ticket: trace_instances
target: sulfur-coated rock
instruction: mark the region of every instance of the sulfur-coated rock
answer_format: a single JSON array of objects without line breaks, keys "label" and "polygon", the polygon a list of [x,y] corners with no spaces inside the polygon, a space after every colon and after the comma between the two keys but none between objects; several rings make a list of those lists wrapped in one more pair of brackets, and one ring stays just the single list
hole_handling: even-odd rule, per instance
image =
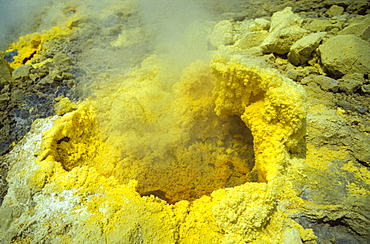
[{"label": "sulfur-coated rock", "polygon": [[363,85],[361,88],[362,92],[370,94],[370,84],[366,85]]},{"label": "sulfur-coated rock", "polygon": [[253,23],[249,26],[251,27],[249,27],[251,31],[256,31],[269,30],[270,26],[270,21],[266,20],[267,19],[258,18],[253,21]]},{"label": "sulfur-coated rock", "polygon": [[319,46],[319,51],[324,68],[328,74],[334,77],[341,77],[346,74],[354,73],[369,74],[370,72],[370,43],[367,42],[355,36],[351,35],[340,35],[329,38],[326,42]]},{"label": "sulfur-coated rock", "polygon": [[342,29],[343,28],[344,20],[338,19],[314,19],[303,26],[305,28],[313,32],[327,32],[336,33]]},{"label": "sulfur-coated rock", "polygon": [[216,24],[210,37],[210,42],[214,47],[218,48],[219,46],[232,44],[233,40],[233,23],[229,20],[225,20]]},{"label": "sulfur-coated rock", "polygon": [[4,79],[5,80],[10,80],[11,78],[11,69],[7,62],[2,58],[0,56],[0,80]]},{"label": "sulfur-coated rock", "polygon": [[254,47],[258,47],[264,40],[268,35],[268,32],[265,30],[261,30],[263,31],[256,31],[248,32],[241,37],[240,39],[235,42],[235,47],[246,49]]},{"label": "sulfur-coated rock", "polygon": [[60,66],[64,67],[68,67],[68,66],[72,65],[72,61],[66,54],[59,52],[58,53],[57,52],[53,58],[53,61],[56,66],[58,66],[59,70],[61,68]]},{"label": "sulfur-coated rock", "polygon": [[334,16],[338,16],[342,15],[343,11],[344,13],[344,8],[340,6],[336,5],[332,5],[326,12],[327,15],[331,17]]},{"label": "sulfur-coated rock", "polygon": [[292,44],[296,41],[303,37],[307,32],[306,30],[301,28],[302,21],[300,17],[299,17],[293,13],[290,7],[288,7],[283,10],[274,14],[271,19],[271,24],[269,32],[270,32],[269,36],[265,39],[261,45],[263,51],[267,53],[272,53],[283,54],[288,53]]},{"label": "sulfur-coated rock", "polygon": [[346,35],[351,34],[356,36],[364,40],[369,40],[370,36],[370,16],[368,16],[368,17],[364,19],[357,22],[355,22],[351,24],[342,30],[337,33],[340,35]]},{"label": "sulfur-coated rock", "polygon": [[322,40],[326,34],[325,32],[319,32],[317,33],[313,33],[300,39],[291,46],[290,51],[288,55],[288,59],[292,64],[297,66],[300,65],[304,64],[311,58],[312,54],[312,53],[319,45]]},{"label": "sulfur-coated rock", "polygon": [[57,102],[54,106],[54,110],[57,115],[61,116],[67,113],[72,111],[73,110],[73,106],[70,101],[69,98],[61,96],[55,99]]}]

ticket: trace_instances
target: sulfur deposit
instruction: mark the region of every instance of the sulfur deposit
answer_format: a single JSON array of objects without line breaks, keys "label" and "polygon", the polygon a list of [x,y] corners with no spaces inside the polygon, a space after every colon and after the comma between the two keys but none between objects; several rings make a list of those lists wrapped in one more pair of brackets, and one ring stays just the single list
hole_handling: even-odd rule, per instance
[{"label": "sulfur deposit", "polygon": [[[0,183],[5,186],[0,209],[0,239],[2,243],[299,243],[366,243],[370,238],[369,181],[369,68],[364,55],[358,55],[361,64],[349,67],[346,58],[332,60],[330,52],[341,48],[340,40],[354,40],[357,50],[369,46],[363,31],[352,28],[367,28],[360,24],[366,3],[323,6],[317,5],[325,19],[314,18],[304,0],[297,14],[288,3],[274,6],[265,4],[264,11],[251,3],[247,9],[239,0],[229,4],[192,1],[185,4],[162,0],[160,6],[147,2],[126,1],[103,4],[95,2],[53,5],[61,20],[58,26],[24,36],[9,46],[0,67],[4,116],[11,116],[7,125],[29,131],[21,140],[4,140]],[[50,112],[26,117],[21,112],[35,94],[45,98],[43,106]],[[357,53],[346,51],[335,55],[351,57]],[[209,11],[218,17],[211,21],[205,18]],[[29,128],[20,118],[33,122]],[[162,15],[172,19],[173,24],[163,19]],[[334,41],[338,42],[333,49],[327,49]],[[4,129],[4,135],[13,135]]]}]

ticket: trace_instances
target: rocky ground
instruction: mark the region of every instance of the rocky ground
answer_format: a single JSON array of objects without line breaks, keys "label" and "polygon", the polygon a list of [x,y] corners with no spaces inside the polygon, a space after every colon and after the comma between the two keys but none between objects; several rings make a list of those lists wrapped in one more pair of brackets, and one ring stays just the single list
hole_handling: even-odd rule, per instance
[{"label": "rocky ground", "polygon": [[[274,199],[278,205],[269,205],[267,190],[260,191],[261,198],[254,201],[269,206],[262,210],[270,214],[271,220],[240,233],[241,217],[235,225],[219,224],[214,243],[267,243],[259,233],[264,227],[269,234],[280,210],[305,229],[313,229],[314,238],[297,227],[284,227],[282,237],[269,242],[274,243],[366,243],[370,241],[370,209],[368,205],[370,198],[370,136],[370,55],[370,5],[368,1],[325,0],[319,1],[269,1],[259,0],[252,3],[244,1],[232,1],[228,4],[218,0],[211,4],[205,0],[198,0],[200,4],[213,13],[213,19],[200,28],[206,39],[205,45],[209,52],[221,52],[231,57],[253,58],[267,67],[273,69],[303,87],[307,94],[307,116],[305,120],[305,134],[298,145],[287,149],[289,156],[281,180],[288,183],[284,197]],[[1,164],[0,173],[0,204],[4,203],[0,210],[2,220],[0,238],[5,243],[46,243],[57,240],[67,243],[72,242],[74,233],[81,228],[75,222],[63,219],[65,226],[61,229],[38,230],[37,235],[31,232],[46,222],[33,222],[38,210],[34,214],[26,212],[42,202],[49,209],[61,209],[61,207],[46,205],[49,188],[35,190],[28,180],[17,175],[16,170],[33,167],[26,164],[41,148],[41,134],[48,128],[52,128],[53,115],[62,116],[77,109],[78,105],[70,103],[65,97],[76,103],[89,97],[107,96],[114,91],[102,94],[96,91],[107,87],[103,82],[111,79],[114,88],[113,75],[140,66],[146,72],[142,62],[158,49],[151,41],[154,33],[146,32],[138,10],[129,3],[115,8],[111,6],[97,16],[89,15],[89,5],[65,5],[62,12],[67,24],[67,31],[41,35],[41,42],[26,50],[21,41],[1,53],[0,64],[0,104],[1,108],[0,143]],[[132,243],[158,243],[153,239],[138,238],[146,227],[139,219],[125,234]],[[174,214],[176,221],[198,228],[181,210],[167,210],[171,205],[162,203],[161,210],[149,210]],[[197,239],[180,232],[173,237],[173,243],[201,243],[202,238]],[[243,181],[258,181],[246,169],[240,170],[235,162],[230,164],[231,175],[250,174]],[[155,196],[173,204],[166,198],[166,191],[158,190],[138,192],[145,197]],[[211,205],[216,203],[201,198],[188,208],[188,212],[202,215],[197,208],[203,202]],[[85,205],[63,191],[63,199],[69,199],[70,211],[80,204],[82,210]],[[217,223],[230,221],[224,219],[221,205],[214,206],[213,213]],[[97,243],[105,238],[105,242],[117,243],[110,237],[92,238],[86,230],[86,235],[74,240],[78,242],[85,238],[90,238]],[[217,192],[212,195],[218,205],[227,201]],[[70,239],[59,239],[45,235],[71,235]],[[60,145],[74,138],[64,137],[56,143]],[[39,37],[30,36],[22,42],[26,43]],[[22,230],[16,230],[32,219],[32,224],[26,224]],[[253,206],[253,200],[239,200],[246,202]],[[191,228],[177,227],[191,233]],[[208,226],[207,218],[200,226]],[[127,195],[134,194],[129,190],[123,190]],[[33,132],[23,139],[33,126]],[[52,216],[42,219],[51,222]],[[62,201],[55,195],[54,202]],[[104,230],[113,231],[104,225]],[[43,184],[54,184],[52,180]],[[236,195],[241,192],[233,188]],[[292,197],[288,191],[295,192]],[[205,209],[203,215],[209,216]],[[181,200],[178,206],[185,204]],[[126,113],[126,118],[133,115]],[[202,135],[209,140],[213,138]]]}]

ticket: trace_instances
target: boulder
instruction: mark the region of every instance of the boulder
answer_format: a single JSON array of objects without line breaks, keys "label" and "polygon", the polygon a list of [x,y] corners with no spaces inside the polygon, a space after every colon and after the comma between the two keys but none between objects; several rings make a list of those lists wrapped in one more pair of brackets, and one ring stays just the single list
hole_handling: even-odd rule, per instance
[{"label": "boulder", "polygon": [[344,35],[351,34],[356,36],[364,40],[369,40],[370,38],[370,17],[368,17],[364,19],[357,22],[352,23],[348,26],[339,32],[337,33],[340,35]]},{"label": "boulder", "polygon": [[32,66],[30,65],[24,65],[19,67],[12,72],[12,76],[14,80],[24,81],[28,79],[29,77],[30,72],[32,68]]},{"label": "boulder", "polygon": [[265,30],[261,30],[263,31],[256,31],[248,32],[241,37],[240,39],[235,42],[235,47],[241,48],[242,49],[246,49],[259,46],[264,40],[268,35],[268,32]]},{"label": "boulder", "polygon": [[317,48],[322,40],[326,34],[326,32],[319,32],[317,33],[313,33],[300,39],[291,46],[290,51],[288,55],[288,59],[292,64],[296,66],[304,64],[308,61],[311,57],[312,52]]},{"label": "boulder", "polygon": [[347,94],[351,94],[359,90],[365,82],[365,79],[364,79],[362,74],[356,73],[352,73],[354,74],[349,74],[344,76],[340,79],[338,80],[339,82],[339,86],[341,91],[343,91]]},{"label": "boulder", "polygon": [[258,31],[269,30],[270,26],[270,21],[266,20],[267,19],[258,18],[253,21],[253,23],[249,26],[251,27],[249,27],[251,31]]},{"label": "boulder", "polygon": [[344,8],[337,5],[332,5],[326,12],[326,13],[329,17],[338,16],[342,15],[344,11]]},{"label": "boulder", "polygon": [[304,27],[312,32],[327,32],[336,33],[342,29],[344,24],[345,20],[341,19],[337,18],[339,19],[314,19],[311,21],[305,24]]},{"label": "boulder", "polygon": [[313,80],[319,85],[322,90],[330,92],[336,92],[339,90],[338,81],[329,77],[322,75],[315,75],[314,77],[313,75]]},{"label": "boulder", "polygon": [[365,74],[370,74],[370,43],[352,35],[339,35],[330,38],[325,42],[319,46],[318,50],[321,57],[321,61],[325,71],[330,75],[334,77],[341,77],[346,74],[356,73]]},{"label": "boulder", "polygon": [[4,59],[0,57],[0,77],[1,77],[6,80],[10,80],[11,78],[11,74],[12,70],[8,64]]},{"label": "boulder", "polygon": [[289,52],[291,45],[305,35],[307,32],[306,30],[301,28],[302,21],[300,17],[299,17],[293,13],[290,7],[288,7],[283,10],[275,13],[271,18],[270,28],[268,37],[265,39],[261,45],[262,50],[267,53],[285,54]]},{"label": "boulder", "polygon": [[218,48],[223,45],[229,45],[233,44],[233,23],[229,20],[223,20],[216,24],[214,28],[210,37],[210,42],[214,47]]}]

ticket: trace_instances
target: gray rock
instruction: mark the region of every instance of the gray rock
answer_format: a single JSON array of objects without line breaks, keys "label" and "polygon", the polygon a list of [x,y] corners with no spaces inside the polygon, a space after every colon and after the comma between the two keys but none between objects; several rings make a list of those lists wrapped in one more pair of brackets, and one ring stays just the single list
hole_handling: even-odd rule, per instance
[{"label": "gray rock", "polygon": [[356,107],[357,111],[360,113],[366,113],[368,110],[368,108],[366,107]]},{"label": "gray rock", "polygon": [[288,55],[288,59],[292,64],[296,66],[304,64],[311,58],[312,54],[312,53],[319,45],[322,40],[326,34],[326,32],[319,32],[317,33],[313,33],[300,39],[291,46],[290,51]]},{"label": "gray rock", "polygon": [[313,77],[314,81],[319,85],[321,89],[325,91],[336,92],[339,90],[338,81],[329,77],[322,75],[317,75]]},{"label": "gray rock", "polygon": [[23,81],[28,79],[29,77],[30,71],[32,68],[32,66],[30,65],[23,65],[14,70],[12,74],[14,80],[19,80]]},{"label": "gray rock", "polygon": [[356,73],[352,73],[354,74],[349,74],[342,77],[342,79],[339,79],[339,88],[347,94],[351,94],[355,92],[361,88],[363,84],[364,80],[365,81],[362,74]]},{"label": "gray rock", "polygon": [[340,79],[340,89],[346,93],[347,94],[351,94],[353,93],[361,87],[362,83],[362,82],[358,80],[348,79]]},{"label": "gray rock", "polygon": [[23,100],[25,97],[24,92],[22,90],[16,89],[18,90],[13,91],[11,95],[11,99],[14,101],[18,101],[18,102]]},{"label": "gray rock", "polygon": [[351,103],[344,101],[340,101],[336,104],[340,107],[347,111],[351,111],[355,112],[356,111],[356,107],[351,104]]},{"label": "gray rock", "polygon": [[330,75],[336,77],[341,77],[346,74],[354,73],[369,74],[370,72],[370,43],[367,42],[355,36],[351,35],[339,35],[330,38],[325,42],[318,48],[321,58],[322,63],[326,72]]}]

